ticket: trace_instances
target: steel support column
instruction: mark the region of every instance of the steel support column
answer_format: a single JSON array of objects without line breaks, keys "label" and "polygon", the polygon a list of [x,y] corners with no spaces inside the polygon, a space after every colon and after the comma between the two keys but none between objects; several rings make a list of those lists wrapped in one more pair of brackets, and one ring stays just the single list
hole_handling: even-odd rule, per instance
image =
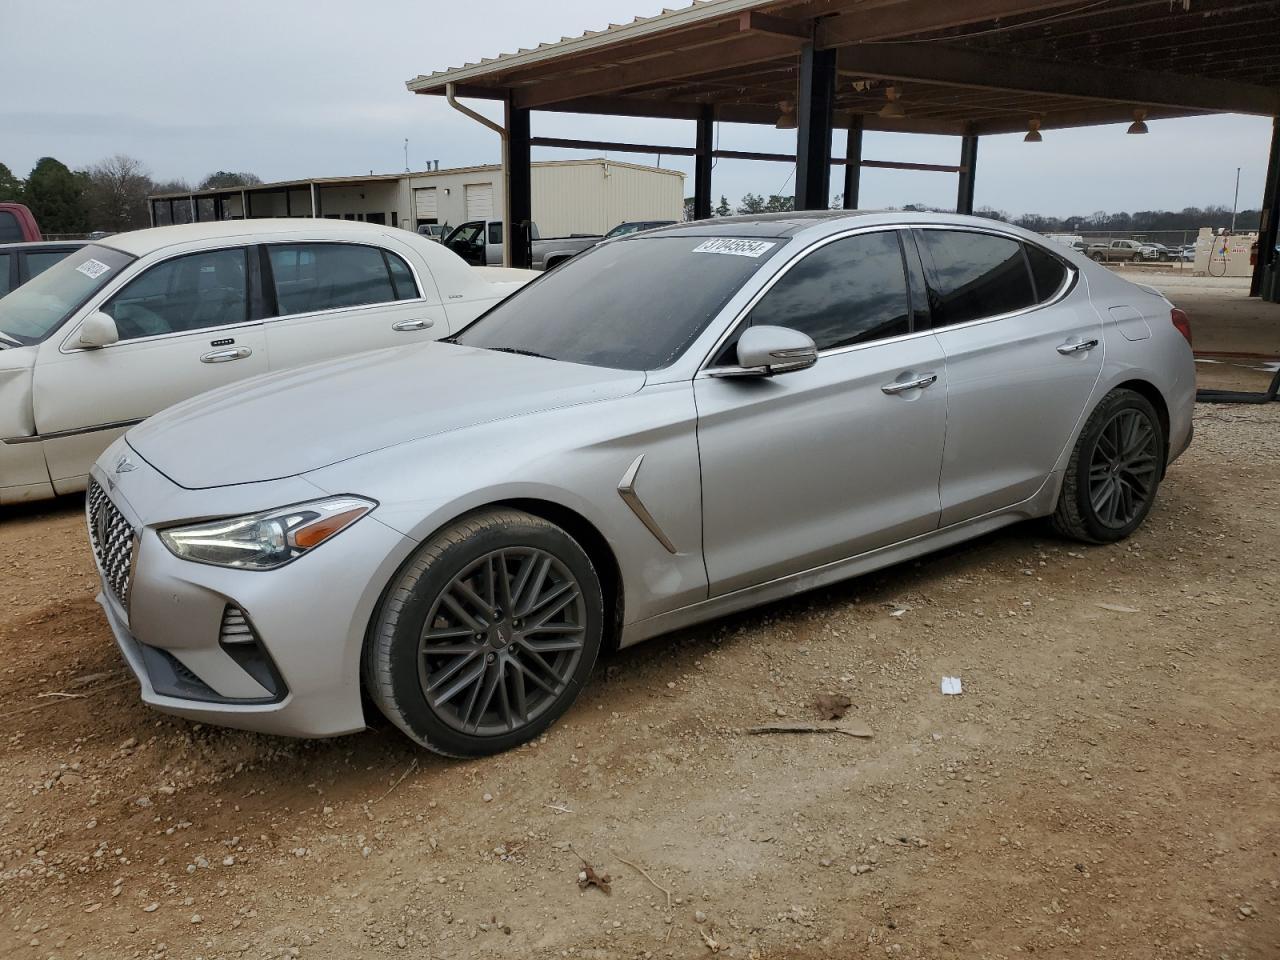
[{"label": "steel support column", "polygon": [[956,212],[960,214],[972,214],[974,207],[974,191],[977,161],[978,143],[978,136],[974,134],[967,134],[962,137],[960,167]]},{"label": "steel support column", "polygon": [[713,106],[704,104],[697,120],[694,187],[694,203],[693,220],[710,219],[712,206],[712,172],[713,164],[715,111]]},{"label": "steel support column", "polygon": [[848,210],[857,209],[859,201],[863,138],[864,118],[862,114],[855,114],[850,117],[847,135],[842,207]]},{"label": "steel support column", "polygon": [[1273,119],[1273,130],[1262,206],[1258,253],[1251,282],[1250,295],[1262,297],[1273,302],[1280,302],[1280,253],[1276,248],[1280,238],[1280,117]]},{"label": "steel support column", "polygon": [[830,197],[830,164],[836,72],[836,53],[835,49],[815,50],[813,44],[806,44],[801,53],[799,81],[795,207],[804,210],[827,209]]},{"label": "steel support column", "polygon": [[505,221],[504,244],[510,251],[509,263],[511,267],[528,269],[532,267],[531,244],[532,202],[531,171],[531,110],[514,106],[509,96],[507,103],[505,119],[507,152],[506,193],[504,200]]}]

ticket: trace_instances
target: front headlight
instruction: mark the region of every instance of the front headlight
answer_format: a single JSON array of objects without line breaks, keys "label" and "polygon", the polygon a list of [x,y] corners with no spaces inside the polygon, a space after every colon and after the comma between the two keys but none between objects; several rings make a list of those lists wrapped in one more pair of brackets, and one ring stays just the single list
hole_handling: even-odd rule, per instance
[{"label": "front headlight", "polygon": [[375,507],[375,502],[352,496],[340,496],[250,515],[161,530],[159,536],[167,548],[179,558],[213,565],[254,570],[267,570],[280,567],[323,543],[351,525]]}]

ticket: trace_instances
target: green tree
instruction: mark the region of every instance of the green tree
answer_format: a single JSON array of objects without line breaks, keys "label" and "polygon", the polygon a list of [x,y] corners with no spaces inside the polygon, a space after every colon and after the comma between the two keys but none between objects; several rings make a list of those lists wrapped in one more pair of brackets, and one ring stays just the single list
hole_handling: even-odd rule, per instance
[{"label": "green tree", "polygon": [[249,172],[233,172],[220,170],[206,176],[198,185],[199,190],[217,189],[242,186],[252,186],[262,183],[261,177]]},{"label": "green tree", "polygon": [[23,182],[13,174],[6,165],[0,162],[0,202],[22,202],[24,187]]},{"label": "green tree", "polygon": [[731,216],[733,212],[728,202],[726,197],[722,195],[718,204],[714,211],[715,216],[720,217],[726,217]]},{"label": "green tree", "polygon": [[27,178],[24,194],[25,200],[44,232],[52,234],[80,234],[89,231],[89,212],[85,197],[84,178],[73,173],[62,163],[51,157],[44,157],[39,160]]},{"label": "green tree", "polygon": [[771,195],[764,205],[764,212],[772,213],[777,212],[789,212],[795,210],[795,200],[794,196]]},{"label": "green tree", "polygon": [[695,198],[691,197],[685,197],[683,205],[683,220],[687,222],[695,219]]},{"label": "green tree", "polygon": [[761,196],[750,193],[746,193],[743,197],[738,209],[738,214],[748,215],[761,213],[765,211],[765,201]]}]

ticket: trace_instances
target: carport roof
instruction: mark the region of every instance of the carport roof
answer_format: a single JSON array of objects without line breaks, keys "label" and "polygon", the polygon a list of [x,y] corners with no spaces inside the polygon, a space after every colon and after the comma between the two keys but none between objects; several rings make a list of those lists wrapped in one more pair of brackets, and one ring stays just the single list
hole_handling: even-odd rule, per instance
[{"label": "carport roof", "polygon": [[[781,103],[795,100],[801,47],[808,42],[837,52],[836,124],[860,113],[867,129],[982,134],[1021,131],[1036,117],[1045,128],[1131,120],[1137,108],[1153,118],[1223,112],[1269,115],[1280,114],[1280,0],[816,0],[703,0],[691,6],[415,78],[406,84],[415,93],[443,95],[452,83],[458,96],[511,100],[515,106],[559,111],[692,118],[713,104],[721,121],[774,124]],[[891,89],[907,115],[899,120],[881,117]]]}]

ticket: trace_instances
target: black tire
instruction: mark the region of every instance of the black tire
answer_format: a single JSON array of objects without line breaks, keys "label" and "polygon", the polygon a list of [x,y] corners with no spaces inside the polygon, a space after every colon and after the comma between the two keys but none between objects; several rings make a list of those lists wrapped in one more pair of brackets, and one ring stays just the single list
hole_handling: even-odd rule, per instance
[{"label": "black tire", "polygon": [[[388,586],[366,642],[363,661],[364,682],[372,700],[390,721],[421,746],[450,757],[477,757],[504,751],[538,736],[568,709],[589,677],[601,647],[605,604],[598,576],[586,552],[566,532],[546,520],[515,509],[497,507],[462,518],[424,543]],[[445,703],[445,694],[479,670],[479,679]],[[536,618],[554,608],[565,623],[535,624]],[[484,601],[496,608],[483,611],[483,632],[472,632]],[[580,648],[547,651],[546,646],[568,647],[580,638]],[[501,610],[504,595],[512,609]],[[433,637],[426,637],[430,617]]]},{"label": "black tire", "polygon": [[[1139,393],[1120,388],[1107,395],[1092,413],[1078,439],[1067,466],[1052,524],[1059,535],[1094,544],[1113,543],[1127,538],[1142,524],[1154,503],[1165,468],[1165,439],[1159,416],[1150,401]],[[1115,445],[1115,430],[1130,423],[1139,423],[1151,436],[1143,441],[1141,451],[1135,453],[1127,468],[1112,466],[1110,481],[1103,467]],[[1114,485],[1113,495],[1123,512],[1115,516],[1107,516],[1112,499],[1104,496],[1101,510],[1095,503],[1108,483]],[[1135,433],[1134,444],[1146,435]],[[1125,451],[1116,449],[1116,457],[1121,458]]]},{"label": "black tire", "polygon": [[1100,253],[1095,253],[1090,255],[1091,259],[1096,262],[1100,263],[1104,262],[1104,255]]}]

